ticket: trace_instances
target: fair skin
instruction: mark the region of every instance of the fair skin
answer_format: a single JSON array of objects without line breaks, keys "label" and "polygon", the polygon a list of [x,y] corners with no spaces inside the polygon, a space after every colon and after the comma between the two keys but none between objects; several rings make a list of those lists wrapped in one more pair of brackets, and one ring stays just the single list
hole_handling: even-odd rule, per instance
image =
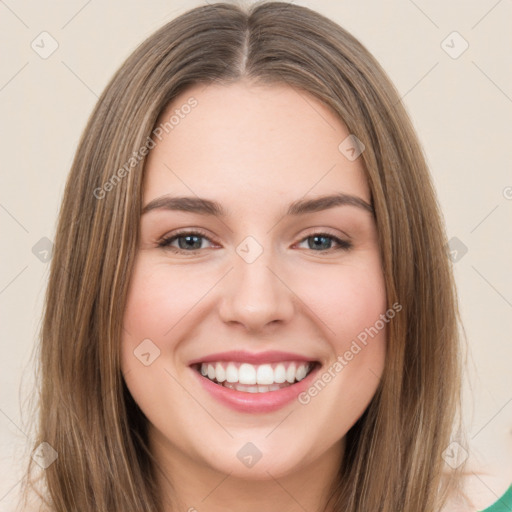
[{"label": "fair skin", "polygon": [[[140,242],[125,312],[122,345],[122,371],[129,390],[149,421],[150,447],[165,475],[158,478],[166,500],[166,512],[177,510],[218,512],[235,509],[240,512],[318,511],[343,457],[345,435],[363,413],[376,392],[385,363],[386,331],[385,326],[362,347],[308,404],[294,399],[271,410],[234,409],[208,391],[199,372],[190,364],[215,353],[239,350],[255,355],[271,351],[289,352],[312,362],[318,379],[346,352],[359,334],[373,325],[388,310],[375,221],[371,212],[360,205],[344,204],[316,211],[287,215],[290,203],[342,192],[370,205],[371,200],[361,158],[350,161],[337,147],[350,133],[333,112],[309,94],[284,85],[259,86],[243,81],[230,85],[196,85],[180,94],[161,117],[166,120],[193,95],[199,104],[159,141],[146,160],[143,207],[159,198],[185,196],[217,201],[226,211],[224,216],[165,208],[162,201],[141,215]],[[144,339],[150,339],[144,353],[159,354],[148,366],[133,353]],[[250,467],[237,455],[244,445],[251,455],[259,453],[261,458]],[[255,394],[214,385],[218,390],[251,398]],[[178,230],[198,231],[202,234],[173,238]],[[258,257],[248,263],[244,250]],[[163,237],[171,240],[166,247],[158,246]],[[350,249],[338,244],[337,239],[350,242]],[[240,244],[250,235],[252,245]],[[281,393],[270,390],[259,394]]]}]

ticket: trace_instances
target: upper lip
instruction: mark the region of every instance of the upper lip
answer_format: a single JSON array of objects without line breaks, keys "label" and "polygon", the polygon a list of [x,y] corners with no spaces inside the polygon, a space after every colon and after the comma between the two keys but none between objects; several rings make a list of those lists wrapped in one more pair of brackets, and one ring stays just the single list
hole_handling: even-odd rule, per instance
[{"label": "upper lip", "polygon": [[303,361],[307,362],[316,361],[316,359],[311,357],[289,352],[277,351],[268,351],[255,353],[246,351],[229,351],[225,352],[222,352],[210,354],[193,360],[189,362],[189,366],[200,363],[223,361],[244,362],[252,364],[259,364],[286,361]]}]

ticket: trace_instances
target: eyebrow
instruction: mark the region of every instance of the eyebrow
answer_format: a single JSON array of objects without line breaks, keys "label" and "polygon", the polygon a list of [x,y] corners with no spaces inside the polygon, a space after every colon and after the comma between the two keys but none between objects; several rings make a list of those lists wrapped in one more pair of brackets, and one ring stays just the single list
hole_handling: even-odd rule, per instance
[{"label": "eyebrow", "polygon": [[[156,198],[143,207],[142,214],[155,210],[165,210],[191,212],[203,215],[210,215],[220,217],[227,217],[227,212],[221,204],[216,201],[198,197],[190,197],[186,196],[174,197],[166,195]],[[311,199],[302,199],[292,202],[289,206],[286,215],[291,216],[299,215],[321,211],[340,206],[353,206],[374,214],[374,210],[373,206],[361,198],[353,195],[342,193],[335,193],[337,194],[326,195]]]}]

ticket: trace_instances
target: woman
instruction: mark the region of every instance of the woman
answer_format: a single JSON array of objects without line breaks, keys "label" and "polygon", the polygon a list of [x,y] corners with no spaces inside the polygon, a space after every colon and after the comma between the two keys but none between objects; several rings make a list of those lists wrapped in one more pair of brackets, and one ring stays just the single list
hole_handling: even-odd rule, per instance
[{"label": "woman", "polygon": [[456,509],[464,463],[464,441],[458,432],[460,378],[456,296],[441,218],[422,151],[395,89],[369,52],[345,30],[310,9],[274,1],[247,9],[221,4],[193,9],[162,28],[135,50],[108,85],[86,127],[67,184],[55,243],[41,341],[41,410],[34,468],[44,467],[42,492],[51,511],[301,510],[344,511],[432,511]]}]

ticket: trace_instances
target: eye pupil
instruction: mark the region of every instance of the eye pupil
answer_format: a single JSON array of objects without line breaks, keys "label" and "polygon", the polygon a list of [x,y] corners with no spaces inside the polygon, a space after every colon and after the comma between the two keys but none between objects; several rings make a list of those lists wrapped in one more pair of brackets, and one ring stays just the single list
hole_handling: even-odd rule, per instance
[{"label": "eye pupil", "polygon": [[[180,249],[200,249],[202,244],[201,241],[202,237],[201,236],[193,235],[185,235],[187,236],[183,236],[179,237],[178,242]],[[183,244],[182,242],[183,240],[187,241]]]},{"label": "eye pupil", "polygon": [[[309,247],[309,248],[314,249],[330,249],[331,244],[331,240],[330,237],[325,236],[321,235],[317,235],[310,237],[309,240],[313,239],[314,241],[313,246],[310,242]],[[323,239],[324,243],[321,243]]]}]

